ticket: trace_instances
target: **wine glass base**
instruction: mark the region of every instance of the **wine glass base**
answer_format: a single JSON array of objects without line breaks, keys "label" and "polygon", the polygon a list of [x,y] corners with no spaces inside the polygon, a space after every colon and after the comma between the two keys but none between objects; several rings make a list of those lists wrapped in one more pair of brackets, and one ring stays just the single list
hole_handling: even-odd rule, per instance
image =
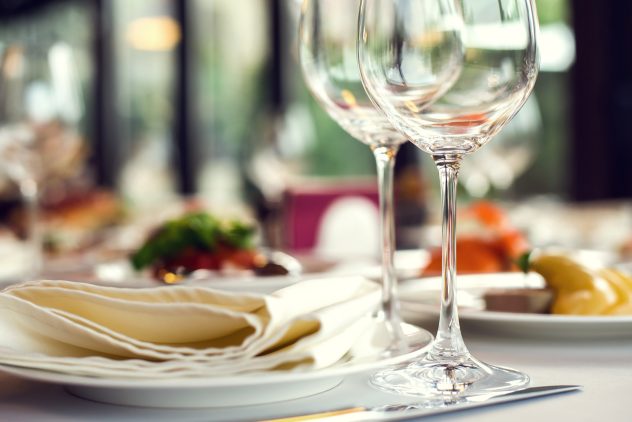
[{"label": "wine glass base", "polygon": [[435,399],[439,398],[450,403],[466,400],[467,397],[500,394],[518,390],[529,384],[529,377],[525,374],[511,369],[485,364],[471,357],[459,363],[447,362],[431,359],[426,354],[422,359],[399,367],[385,369],[373,375],[370,380],[371,385],[381,390],[391,393]]}]

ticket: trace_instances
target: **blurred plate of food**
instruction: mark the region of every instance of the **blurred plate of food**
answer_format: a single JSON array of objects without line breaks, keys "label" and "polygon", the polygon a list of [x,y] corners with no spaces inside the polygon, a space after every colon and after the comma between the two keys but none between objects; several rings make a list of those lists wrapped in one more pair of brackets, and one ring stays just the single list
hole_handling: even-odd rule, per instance
[{"label": "blurred plate of food", "polygon": [[[532,248],[525,234],[512,223],[505,209],[499,205],[489,201],[477,201],[469,204],[460,211],[456,242],[457,264],[457,269],[460,274],[495,273],[519,270],[516,262],[520,256]],[[433,245],[428,247],[429,257],[424,265],[420,267],[418,275],[424,277],[440,275],[442,255],[441,246],[441,230],[439,226],[432,233]],[[429,244],[432,239],[425,239]]]},{"label": "blurred plate of food", "polygon": [[296,258],[284,252],[257,246],[257,228],[255,224],[242,219],[223,219],[203,211],[190,211],[160,223],[150,231],[140,245],[122,258],[97,263],[93,268],[92,281],[129,287],[143,287],[160,285],[185,284],[206,285],[210,287],[267,292],[283,287],[298,280],[303,272],[303,266]]},{"label": "blurred plate of food", "polygon": [[[512,219],[509,212],[501,205],[490,201],[481,200],[467,204],[460,213],[456,244],[458,274],[472,274],[510,272],[519,270],[518,262],[523,255],[534,247],[528,234],[530,227],[519,227]],[[625,259],[624,250],[620,252],[615,250],[590,248],[547,243],[546,247],[547,251],[571,255],[585,264],[595,268],[614,264]],[[437,226],[429,226],[425,239],[428,244],[429,258],[420,270],[420,277],[441,275],[441,228]]]},{"label": "blurred plate of food", "polygon": [[[458,277],[458,296],[460,320],[464,327],[493,334],[514,336],[568,339],[589,339],[629,337],[632,333],[632,275],[616,267],[597,267],[593,265],[585,265],[574,256],[549,252],[537,254],[529,260],[530,270],[527,274],[518,272],[462,275]],[[441,282],[440,277],[428,277],[403,283],[400,288],[403,318],[414,323],[438,316]]]},{"label": "blurred plate of food", "polygon": [[91,256],[107,239],[111,229],[121,224],[126,219],[126,210],[122,200],[115,193],[100,189],[86,189],[66,194],[60,198],[43,201],[41,217],[46,267],[51,271],[66,270],[77,268],[84,268],[92,261]]}]

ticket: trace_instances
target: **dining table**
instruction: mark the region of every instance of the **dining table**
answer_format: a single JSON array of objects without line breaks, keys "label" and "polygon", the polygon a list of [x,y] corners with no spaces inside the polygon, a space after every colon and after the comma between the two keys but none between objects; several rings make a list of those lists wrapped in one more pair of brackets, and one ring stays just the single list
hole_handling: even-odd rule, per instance
[{"label": "dining table", "polygon": [[[529,375],[531,386],[566,385],[581,385],[581,390],[435,415],[426,415],[409,420],[440,421],[468,421],[503,422],[510,421],[555,422],[563,421],[586,422],[622,422],[632,420],[632,317],[624,317],[614,328],[604,324],[604,331],[600,332],[598,325],[587,326],[584,333],[581,323],[573,325],[573,332],[566,333],[563,328],[542,333],[532,327],[529,331],[522,326],[503,325],[496,321],[475,320],[462,312],[461,327],[465,342],[472,355],[482,362],[515,369]],[[76,391],[51,377],[44,380],[13,373],[0,366],[0,421],[56,422],[77,421],[209,421],[235,422],[267,420],[361,407],[366,408],[405,403],[414,403],[419,398],[402,396],[378,390],[370,384],[370,376],[380,369],[374,365],[367,370],[350,372],[340,377],[340,382],[324,390],[297,398],[275,400],[275,390],[265,392],[268,399],[259,404],[243,404],[218,407],[218,400],[201,401],[192,406],[171,407],[155,399],[150,406],[146,403],[123,405],[81,397]],[[408,322],[433,333],[437,332],[437,314],[417,312],[415,307],[404,310],[403,316]],[[403,305],[424,283],[412,284],[406,282],[399,286]],[[372,267],[364,276],[373,279],[378,272]],[[134,395],[136,391],[132,388],[120,393]],[[415,273],[420,258],[414,253]],[[342,274],[357,267],[350,266],[340,270]],[[280,384],[271,384],[270,389],[276,389]],[[629,213],[620,213],[628,220]]]},{"label": "dining table", "polygon": [[[512,421],[606,421],[610,422],[631,420],[630,396],[632,389],[632,335],[615,338],[538,338],[534,336],[514,336],[483,329],[468,329],[467,324],[464,328],[464,337],[472,354],[483,361],[521,370],[530,376],[532,385],[578,384],[584,387],[579,391],[412,419],[432,421]],[[369,378],[374,369],[344,377],[338,385],[326,391],[303,398],[253,405],[222,407],[203,407],[181,408],[126,406],[97,402],[75,396],[62,385],[35,381],[0,372],[0,421],[40,421],[44,422],[71,421],[253,421],[310,414],[326,411],[357,407],[369,407],[402,402],[402,397],[377,390],[369,384]],[[435,330],[436,321],[425,317],[414,321],[429,330]]]}]

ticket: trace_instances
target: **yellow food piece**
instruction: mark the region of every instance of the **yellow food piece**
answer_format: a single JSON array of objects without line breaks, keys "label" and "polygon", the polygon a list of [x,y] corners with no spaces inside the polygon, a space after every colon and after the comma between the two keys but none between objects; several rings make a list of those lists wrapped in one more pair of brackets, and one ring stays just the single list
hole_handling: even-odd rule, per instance
[{"label": "yellow food piece", "polygon": [[616,306],[608,312],[608,315],[632,315],[632,303],[624,303],[626,304],[621,304]]},{"label": "yellow food piece", "polygon": [[548,287],[554,290],[568,290],[591,289],[593,285],[594,275],[592,271],[573,260],[569,257],[562,255],[541,255],[530,261],[530,269],[542,275],[546,281]]},{"label": "yellow food piece", "polygon": [[617,270],[607,268],[599,270],[599,275],[603,277],[608,282],[611,284],[618,296],[618,301],[613,307],[606,312],[606,314],[628,315],[632,315],[632,277],[629,276]]},{"label": "yellow food piece", "polygon": [[598,270],[593,270],[566,256],[560,255],[542,255],[535,258],[530,264],[531,269],[544,277],[548,287],[552,289],[555,294],[551,310],[555,314],[578,315],[632,315],[632,277],[614,269],[606,268]]}]

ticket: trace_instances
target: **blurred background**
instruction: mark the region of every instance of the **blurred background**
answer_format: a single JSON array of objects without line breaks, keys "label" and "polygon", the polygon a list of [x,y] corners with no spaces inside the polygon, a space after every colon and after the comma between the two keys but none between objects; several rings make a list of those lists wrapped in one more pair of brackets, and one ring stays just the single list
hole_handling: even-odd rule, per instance
[{"label": "blurred background", "polygon": [[[313,227],[332,200],[352,194],[375,201],[375,165],[370,150],[340,129],[313,100],[304,86],[297,61],[296,40],[299,1],[292,0],[5,0],[0,1],[0,114],[0,124],[8,129],[0,134],[0,201],[3,221],[20,225],[15,205],[27,203],[29,186],[36,184],[46,217],[59,226],[74,218],[82,228],[102,226],[130,214],[160,211],[183,198],[194,199],[222,212],[250,215],[262,222],[264,242],[272,246],[299,250],[313,248],[317,235]],[[587,2],[567,0],[537,0],[541,26],[541,71],[533,97],[509,126],[487,146],[467,159],[462,170],[460,191],[462,203],[482,198],[512,205],[519,224],[528,225],[536,217],[552,216],[561,204],[576,209],[614,207],[615,224],[631,224],[632,172],[632,141],[627,125],[632,109],[632,4],[628,1]],[[406,145],[398,157],[396,185],[398,240],[401,247],[417,247],[422,240],[417,229],[433,221],[438,195],[434,165],[411,145]],[[550,221],[530,233],[542,242],[559,226]],[[74,240],[66,233],[62,240],[45,233],[50,247]],[[11,133],[27,147],[17,152],[8,147]],[[21,112],[33,126],[27,134],[17,123]],[[581,241],[569,230],[569,241]],[[567,213],[566,224],[576,224]]]}]

